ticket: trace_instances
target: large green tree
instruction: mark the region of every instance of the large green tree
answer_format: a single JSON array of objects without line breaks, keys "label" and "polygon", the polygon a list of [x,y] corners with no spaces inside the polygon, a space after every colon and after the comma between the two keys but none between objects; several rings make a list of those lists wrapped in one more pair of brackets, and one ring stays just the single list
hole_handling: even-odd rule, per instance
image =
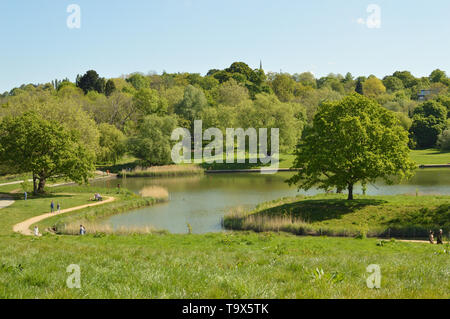
[{"label": "large green tree", "polygon": [[296,83],[289,74],[277,74],[272,82],[272,87],[275,94],[276,94],[280,101],[285,102],[291,101],[294,96],[294,94]]},{"label": "large green tree", "polygon": [[99,93],[104,93],[105,89],[106,83],[104,78],[99,77],[98,73],[94,70],[89,70],[82,76],[77,78],[76,85],[83,90],[85,94],[89,92],[90,91],[96,91]]},{"label": "large green tree", "polygon": [[392,76],[388,76],[383,79],[383,83],[387,90],[391,92],[395,92],[404,89],[404,86],[402,81],[400,78]]},{"label": "large green tree", "polygon": [[419,147],[423,148],[435,146],[439,135],[441,134],[446,127],[447,110],[443,105],[435,101],[427,101],[414,110],[413,122],[410,131],[412,134]]},{"label": "large green tree", "polygon": [[99,144],[99,148],[97,156],[98,161],[105,162],[111,162],[115,164],[124,154],[126,150],[126,146],[125,143],[126,139],[124,134],[113,125],[105,123],[103,123],[98,126],[98,128],[100,135]]},{"label": "large green tree", "polygon": [[223,104],[229,106],[236,106],[242,102],[249,99],[249,94],[247,88],[239,84],[233,79],[222,84],[218,89],[218,94],[217,101],[219,104]]},{"label": "large green tree", "polygon": [[137,90],[143,89],[146,88],[150,88],[150,81],[147,77],[142,74],[138,73],[133,73],[135,74],[132,74],[125,80],[129,83]]},{"label": "large green tree", "polygon": [[415,165],[409,158],[408,135],[393,113],[385,109],[374,101],[355,93],[336,103],[323,103],[314,118],[312,127],[306,131],[297,148],[294,167],[300,169],[298,173],[289,180],[289,184],[296,184],[299,188],[307,190],[314,186],[327,190],[335,186],[338,190],[348,189],[348,199],[352,201],[354,185],[359,182],[365,183],[374,181],[378,178],[382,178],[388,183],[393,182],[393,176],[409,177]]},{"label": "large green tree", "polygon": [[292,152],[302,132],[306,119],[306,112],[304,107],[297,103],[283,103],[278,100],[276,96],[263,93],[256,95],[255,100],[246,102],[239,105],[237,109],[235,125],[246,129],[251,128],[259,129],[260,128],[267,128],[269,133],[272,128],[279,128],[279,144],[281,152]]},{"label": "large green tree", "polygon": [[137,110],[141,112],[144,116],[156,113],[161,115],[167,112],[168,103],[165,98],[161,98],[156,90],[144,88],[137,91],[133,98],[133,101]]},{"label": "large green tree", "polygon": [[44,119],[34,112],[28,112],[16,117],[7,117],[3,118],[0,124],[0,161],[22,172],[33,172],[33,177],[34,191],[38,193],[43,193],[45,186],[47,180],[52,177],[66,177],[78,183],[86,182],[94,169],[94,158],[89,150],[88,151],[84,145],[76,135],[72,134],[60,124],[54,121],[49,121]]},{"label": "large green tree", "polygon": [[374,98],[379,95],[386,92],[386,88],[381,80],[380,80],[374,76],[370,76],[363,84],[363,91],[364,95],[369,97]]},{"label": "large green tree", "polygon": [[174,116],[168,116],[160,117],[154,114],[145,117],[141,120],[134,135],[128,141],[128,150],[145,165],[147,166],[169,164],[171,161],[171,148],[172,142],[170,139],[172,131],[176,128],[177,120]]},{"label": "large green tree", "polygon": [[189,85],[185,88],[183,100],[175,107],[175,112],[186,120],[190,126],[193,126],[194,121],[199,118],[197,116],[203,109],[207,107],[207,100],[204,93],[202,89],[196,87]]}]

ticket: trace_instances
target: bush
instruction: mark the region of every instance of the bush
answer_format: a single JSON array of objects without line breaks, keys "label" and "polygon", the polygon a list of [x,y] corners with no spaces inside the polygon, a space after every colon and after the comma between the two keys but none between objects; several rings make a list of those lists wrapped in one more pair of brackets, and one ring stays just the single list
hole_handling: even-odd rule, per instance
[{"label": "bush", "polygon": [[437,144],[440,148],[442,151],[446,151],[450,150],[450,129],[448,129],[443,132],[443,133],[439,135]]}]

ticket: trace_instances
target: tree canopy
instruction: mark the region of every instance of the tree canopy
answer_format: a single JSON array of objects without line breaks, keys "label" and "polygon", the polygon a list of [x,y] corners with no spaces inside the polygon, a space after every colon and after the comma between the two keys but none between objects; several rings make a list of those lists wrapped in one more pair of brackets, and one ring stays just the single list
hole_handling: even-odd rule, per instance
[{"label": "tree canopy", "polygon": [[[159,123],[157,119],[170,119],[179,127],[190,128],[194,120],[204,120],[204,129],[215,126],[223,131],[229,127],[280,128],[281,152],[292,153],[304,129],[312,126],[316,115],[323,104],[338,102],[355,92],[367,97],[387,110],[393,111],[403,127],[409,131],[410,147],[439,147],[448,135],[443,132],[449,129],[450,101],[450,81],[445,71],[437,69],[424,77],[416,77],[408,71],[398,71],[379,79],[374,76],[355,76],[348,72],[344,75],[331,73],[320,77],[308,72],[290,74],[286,72],[265,72],[259,63],[256,68],[242,62],[233,62],[229,67],[212,69],[205,75],[198,73],[134,73],[114,78],[105,79],[94,70],[89,70],[72,83],[69,79],[57,80],[42,84],[24,84],[0,95],[0,121],[5,117],[18,117],[29,111],[36,112],[42,119],[60,124],[67,132],[85,146],[90,155],[101,163],[118,161],[124,154],[122,149],[116,145],[121,133],[126,142],[147,136],[138,134],[144,120],[149,114],[154,116],[154,123]],[[425,110],[423,103],[438,103],[439,107],[430,107],[437,112]],[[0,175],[7,171],[2,164]],[[158,152],[159,143],[154,143],[155,151]]]},{"label": "tree canopy", "polygon": [[94,158],[79,139],[57,122],[45,120],[35,112],[28,112],[19,116],[13,117],[5,117],[0,124],[0,160],[9,166],[15,168],[21,172],[32,172],[34,181],[39,181],[38,186],[34,183],[34,191],[42,193],[44,189],[47,179],[58,176],[70,178],[72,180],[79,183],[86,182],[94,168]]},{"label": "tree canopy", "polygon": [[439,135],[445,130],[446,126],[447,110],[443,105],[435,101],[428,101],[416,108],[413,113],[413,121],[410,130],[419,147],[430,147],[436,145],[437,140]]},{"label": "tree canopy", "polygon": [[378,178],[383,178],[386,182],[391,183],[394,176],[409,177],[415,166],[413,162],[409,159],[408,136],[393,113],[385,109],[375,102],[358,94],[352,94],[339,102],[322,104],[314,118],[312,127],[305,131],[304,137],[300,141],[297,148],[294,168],[300,169],[298,173],[289,180],[289,184],[296,184],[300,188],[307,190],[314,186],[327,190],[335,186],[339,190],[348,189],[348,200],[353,199],[353,193],[354,185],[359,182],[364,183],[373,182]]},{"label": "tree canopy", "polygon": [[177,123],[175,119],[169,116],[160,117],[154,114],[143,118],[136,130],[134,135],[128,140],[128,147],[132,154],[141,161],[144,165],[163,165],[170,162],[172,141],[170,139],[171,133],[176,127]]}]

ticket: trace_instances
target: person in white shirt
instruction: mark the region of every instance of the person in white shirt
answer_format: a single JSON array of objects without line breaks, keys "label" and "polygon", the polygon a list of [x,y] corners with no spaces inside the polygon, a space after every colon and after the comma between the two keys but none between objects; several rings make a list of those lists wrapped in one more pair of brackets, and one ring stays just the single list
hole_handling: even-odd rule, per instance
[{"label": "person in white shirt", "polygon": [[39,231],[37,226],[35,226],[34,229],[34,234],[35,236],[39,236]]}]

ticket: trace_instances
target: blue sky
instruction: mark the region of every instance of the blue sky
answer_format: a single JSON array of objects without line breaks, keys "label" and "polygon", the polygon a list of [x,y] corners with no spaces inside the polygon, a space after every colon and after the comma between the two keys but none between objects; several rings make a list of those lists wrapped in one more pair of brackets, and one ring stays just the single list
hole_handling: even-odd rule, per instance
[{"label": "blue sky", "polygon": [[[384,76],[398,70],[410,70],[417,76],[425,76],[438,67],[450,74],[450,0],[415,1],[411,0],[319,0],[312,1],[289,0],[146,0],[38,0],[1,0],[0,5],[0,93],[23,83],[43,83],[67,77],[72,80],[89,69],[96,69],[103,77],[114,77],[137,71],[144,72],[155,71],[204,73],[213,68],[225,68],[235,61],[243,61],[256,68],[262,59],[265,71],[298,73],[311,70],[317,77],[332,73]],[[381,28],[369,28],[357,20],[366,21],[369,15],[366,11],[369,4],[377,4],[381,9]],[[66,11],[68,4],[78,4],[81,9],[81,29],[68,29],[66,22],[69,15]]]}]

